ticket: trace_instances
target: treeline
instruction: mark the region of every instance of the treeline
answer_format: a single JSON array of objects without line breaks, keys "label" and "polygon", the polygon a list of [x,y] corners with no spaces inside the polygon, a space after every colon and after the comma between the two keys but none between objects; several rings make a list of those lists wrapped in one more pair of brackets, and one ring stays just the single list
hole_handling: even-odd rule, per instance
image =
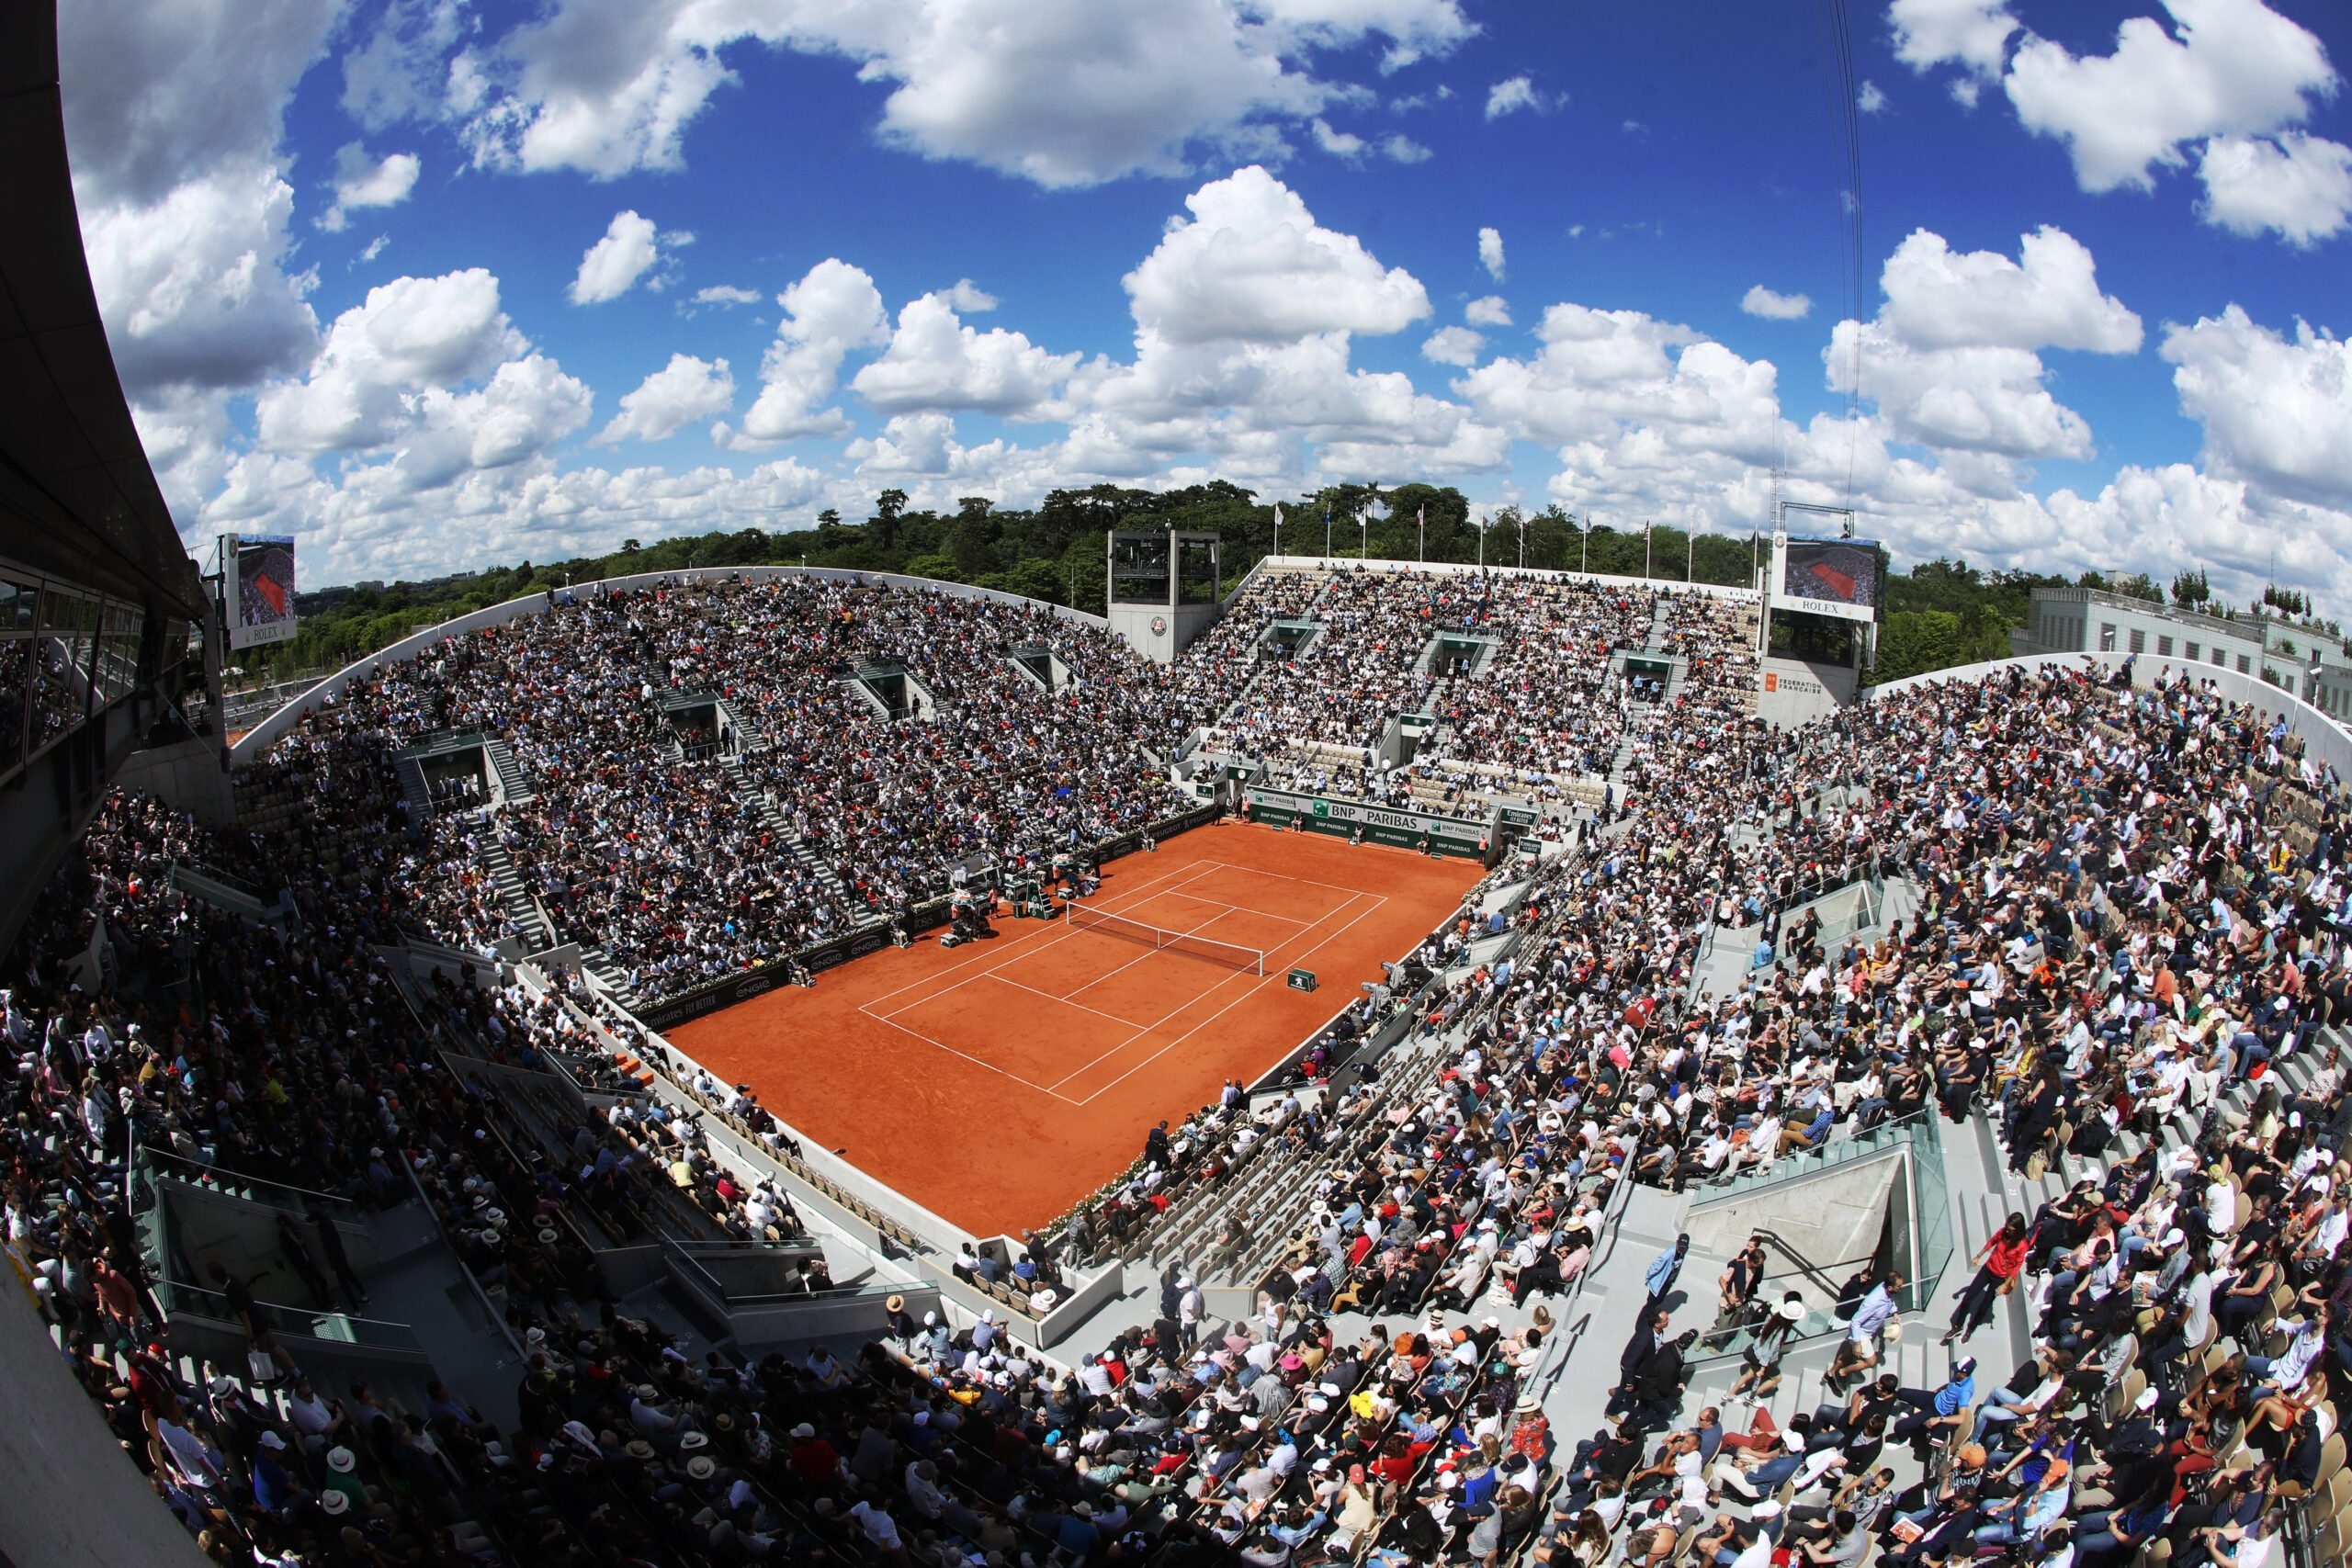
[{"label": "treeline", "polygon": [[[625,544],[614,553],[380,587],[338,587],[301,594],[299,634],[289,641],[239,655],[250,677],[337,668],[424,627],[481,607],[568,583],[694,568],[786,564],[904,573],[959,581],[1103,613],[1107,534],[1118,528],[1212,532],[1219,536],[1228,589],[1275,546],[1274,504],[1232,483],[1216,481],[1161,492],[1104,485],[1050,492],[1035,509],[1000,508],[986,497],[963,498],[952,513],[910,508],[903,491],[884,491],[867,518],[853,522],[828,509],[810,526],[777,533],[756,527]],[[1725,536],[1658,525],[1646,539],[1641,528],[1587,527],[1555,505],[1535,512],[1505,507],[1494,513],[1483,540],[1487,563],[1750,585],[1759,547],[1747,536]],[[1408,485],[1387,491],[1348,485],[1282,501],[1281,548],[1290,554],[1322,554],[1328,506],[1331,551],[1374,559],[1473,562],[1481,558],[1481,535],[1469,501],[1453,488]]]},{"label": "treeline", "polygon": [[[965,497],[951,513],[911,508],[903,491],[883,491],[862,521],[823,511],[810,526],[775,533],[757,527],[624,544],[614,553],[384,586],[331,588],[301,595],[299,635],[287,642],[241,654],[249,679],[336,668],[435,623],[528,593],[612,577],[699,568],[784,564],[894,572],[960,581],[1101,613],[1104,610],[1106,537],[1114,528],[1205,531],[1219,536],[1228,589],[1276,545],[1273,504],[1234,484],[1218,481],[1158,492],[1107,485],[1052,491],[1035,509],[1000,508],[986,497]],[[1332,554],[1382,560],[1479,561],[1489,563],[1749,587],[1770,553],[1768,537],[1589,525],[1552,505],[1538,511],[1496,509],[1483,535],[1468,500],[1453,488],[1409,485],[1388,491],[1346,485],[1282,501],[1281,549],[1289,554],[1323,554],[1328,537]],[[2007,629],[2024,625],[2031,587],[2062,580],[2021,572],[1981,572],[1963,562],[1934,560],[1890,577],[1877,666],[1882,680],[2007,654]]]}]

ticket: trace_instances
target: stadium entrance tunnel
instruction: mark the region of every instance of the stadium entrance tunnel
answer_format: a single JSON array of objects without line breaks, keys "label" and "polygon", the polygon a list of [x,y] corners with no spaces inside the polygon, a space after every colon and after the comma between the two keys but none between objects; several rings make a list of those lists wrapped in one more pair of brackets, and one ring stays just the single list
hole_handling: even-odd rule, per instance
[{"label": "stadium entrance tunnel", "polygon": [[1770,1304],[1795,1292],[1812,1322],[1836,1305],[1840,1288],[1866,1264],[1900,1269],[1906,1282],[1897,1305],[1915,1313],[1932,1301],[1954,1255],[1951,1206],[1937,1115],[1933,1109],[1813,1153],[1781,1157],[1763,1172],[1748,1172],[1700,1192],[1684,1219],[1693,1261],[1684,1279],[1712,1282],[1755,1235],[1765,1237],[1768,1264],[1757,1300]]}]

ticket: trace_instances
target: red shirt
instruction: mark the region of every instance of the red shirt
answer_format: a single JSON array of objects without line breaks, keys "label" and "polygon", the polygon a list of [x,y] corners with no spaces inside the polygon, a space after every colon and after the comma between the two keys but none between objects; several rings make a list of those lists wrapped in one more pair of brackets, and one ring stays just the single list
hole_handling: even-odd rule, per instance
[{"label": "red shirt", "polygon": [[1988,1245],[1989,1248],[1984,1260],[1986,1268],[1996,1277],[2004,1280],[2016,1278],[2023,1266],[2029,1251],[2029,1237],[2021,1237],[2013,1243],[2006,1241],[2004,1235],[1996,1235]]}]

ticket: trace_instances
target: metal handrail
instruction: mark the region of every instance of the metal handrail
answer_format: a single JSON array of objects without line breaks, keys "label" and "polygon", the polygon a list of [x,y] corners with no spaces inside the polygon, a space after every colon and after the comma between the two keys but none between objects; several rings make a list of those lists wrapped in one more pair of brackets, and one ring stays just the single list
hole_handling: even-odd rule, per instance
[{"label": "metal handrail", "polygon": [[[332,1311],[312,1313],[288,1303],[256,1301],[254,1309],[261,1325],[277,1335],[322,1340],[423,1356],[426,1353],[413,1328],[409,1324],[367,1318]],[[152,1282],[166,1319],[178,1315],[198,1317],[226,1325],[237,1324],[238,1315],[222,1292],[176,1280],[160,1279]]]},{"label": "metal handrail", "polygon": [[1825,1270],[1849,1267],[1855,1264],[1876,1260],[1877,1250],[1824,1266],[1815,1265],[1775,1232],[1768,1229],[1758,1229],[1750,1233],[1785,1257],[1804,1277],[1835,1299],[1839,1290],[1838,1283]]},{"label": "metal handrail", "polygon": [[360,1213],[358,1204],[349,1198],[209,1165],[150,1145],[140,1145],[136,1151],[137,1158],[193,1170],[195,1177],[183,1177],[171,1170],[157,1171],[160,1176],[218,1191],[217,1182],[229,1181],[289,1196],[283,1199],[260,1194],[248,1201],[306,1212],[316,1206],[354,1219]]}]

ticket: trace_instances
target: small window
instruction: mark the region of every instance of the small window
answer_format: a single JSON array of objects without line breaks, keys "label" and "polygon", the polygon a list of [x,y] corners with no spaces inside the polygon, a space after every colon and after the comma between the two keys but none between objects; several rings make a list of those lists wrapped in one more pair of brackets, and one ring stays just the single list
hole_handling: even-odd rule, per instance
[{"label": "small window", "polygon": [[[2217,647],[2211,650],[2211,663],[2217,667],[2226,667],[2228,657],[2226,649]],[[2240,665],[2243,669],[2243,660]]]},{"label": "small window", "polygon": [[2174,650],[2174,639],[2169,636],[2160,635],[2157,639],[2157,652],[2160,657],[2170,657]]},{"label": "small window", "polygon": [[2129,649],[2131,653],[2137,655],[2145,652],[2146,635],[2143,630],[2132,629],[2129,634]]},{"label": "small window", "polygon": [[2199,642],[2191,640],[2185,644],[2185,658],[2189,661],[2198,661],[2201,657],[2201,648]]},{"label": "small window", "polygon": [[2116,645],[2116,627],[2111,624],[2103,623],[2101,626],[2099,651],[2114,651]]},{"label": "small window", "polygon": [[2250,674],[2250,660],[2249,656],[2242,654],[2236,658],[2236,668],[2238,672],[2242,674]]}]

